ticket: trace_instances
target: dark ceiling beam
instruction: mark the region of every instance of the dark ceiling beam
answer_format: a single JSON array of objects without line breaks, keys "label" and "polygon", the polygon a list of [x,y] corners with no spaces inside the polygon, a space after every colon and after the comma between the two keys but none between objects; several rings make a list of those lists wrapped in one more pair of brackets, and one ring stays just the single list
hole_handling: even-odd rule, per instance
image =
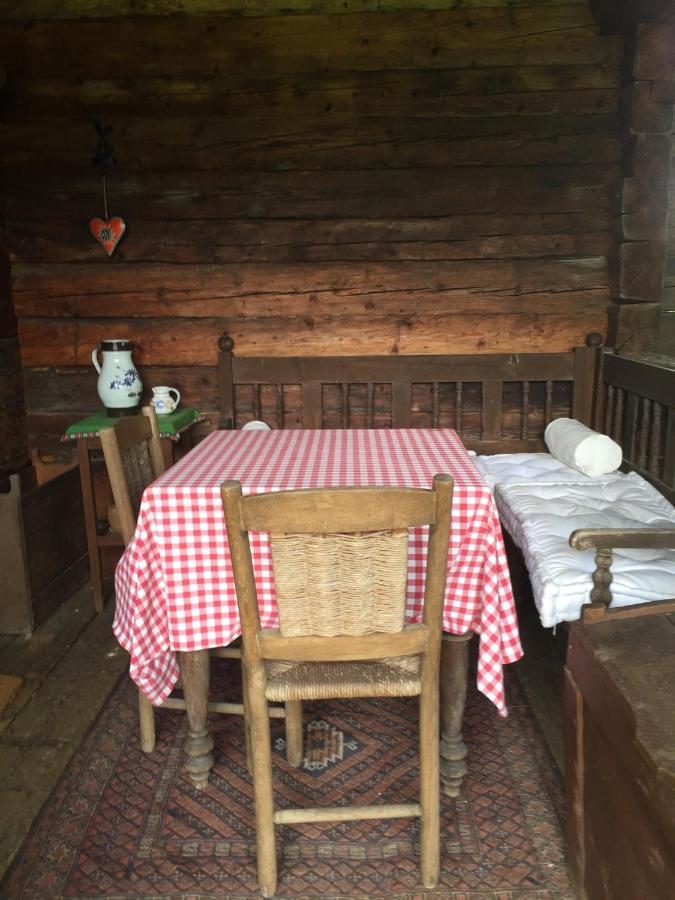
[{"label": "dark ceiling beam", "polygon": [[607,33],[624,33],[639,23],[675,23],[675,5],[672,0],[590,0],[591,12],[598,23]]}]

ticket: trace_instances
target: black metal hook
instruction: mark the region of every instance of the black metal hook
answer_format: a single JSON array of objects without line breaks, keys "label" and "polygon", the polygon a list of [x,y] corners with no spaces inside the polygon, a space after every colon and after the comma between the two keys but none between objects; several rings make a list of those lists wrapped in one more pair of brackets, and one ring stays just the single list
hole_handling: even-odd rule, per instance
[{"label": "black metal hook", "polygon": [[113,154],[113,148],[108,139],[113,130],[113,128],[102,123],[96,119],[92,119],[92,123],[99,137],[99,141],[94,150],[94,155],[91,160],[93,166],[102,168],[106,171],[116,165],[117,160]]}]

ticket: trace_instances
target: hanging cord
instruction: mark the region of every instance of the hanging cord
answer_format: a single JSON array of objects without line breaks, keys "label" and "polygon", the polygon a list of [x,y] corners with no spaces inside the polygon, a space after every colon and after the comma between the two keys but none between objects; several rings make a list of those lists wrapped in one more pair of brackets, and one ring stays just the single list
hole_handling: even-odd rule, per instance
[{"label": "hanging cord", "polygon": [[105,220],[107,223],[109,219],[108,215],[107,194],[106,178],[107,180],[107,173],[104,172],[102,177],[103,191],[104,208],[105,216]]},{"label": "hanging cord", "polygon": [[94,155],[91,161],[93,165],[102,169],[102,182],[105,216],[106,222],[108,219],[107,188],[107,173],[117,163],[113,152],[113,148],[108,139],[113,130],[112,127],[106,125],[93,118],[92,123],[100,140],[94,150]]}]

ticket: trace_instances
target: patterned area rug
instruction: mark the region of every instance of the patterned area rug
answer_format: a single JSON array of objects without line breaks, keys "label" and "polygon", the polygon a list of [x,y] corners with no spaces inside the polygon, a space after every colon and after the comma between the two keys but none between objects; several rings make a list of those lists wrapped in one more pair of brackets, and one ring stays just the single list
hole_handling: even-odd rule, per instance
[{"label": "patterned area rug", "polygon": [[[158,745],[150,756],[140,752],[135,692],[127,678],[120,682],[41,813],[0,888],[2,898],[170,898],[174,900],[241,900],[259,897],[255,872],[255,843],[251,780],[245,766],[242,718],[220,715],[211,722],[216,742],[216,761],[208,789],[196,792],[183,770],[181,749],[187,728],[183,713],[158,710]],[[469,750],[469,775],[459,799],[444,798],[442,806],[442,880],[436,891],[424,891],[419,880],[417,821],[409,819],[344,823],[324,823],[278,827],[279,898],[386,898],[390,900],[510,900],[572,897],[565,866],[561,820],[562,796],[554,765],[514,677],[508,681],[510,716],[500,720],[491,704],[473,690],[468,698],[465,737]],[[301,770],[289,769],[284,760],[283,721],[272,721],[278,805],[292,805],[417,800],[416,705],[412,698],[306,704],[306,756]],[[234,669],[229,661],[214,661],[214,687],[221,698],[236,697],[237,685],[226,687]]]}]

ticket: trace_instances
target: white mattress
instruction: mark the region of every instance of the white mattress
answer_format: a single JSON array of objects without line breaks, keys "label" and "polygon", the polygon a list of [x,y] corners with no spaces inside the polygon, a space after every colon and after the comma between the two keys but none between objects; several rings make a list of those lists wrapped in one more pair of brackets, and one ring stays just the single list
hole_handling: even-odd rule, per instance
[{"label": "white mattress", "polygon": [[[495,486],[495,497],[502,524],[522,551],[529,573],[536,605],[544,627],[578,619],[582,604],[589,602],[595,551],[575,551],[568,543],[571,532],[579,528],[609,527],[616,528],[675,527],[675,508],[653,487],[636,473],[624,474],[619,472],[591,478],[559,462],[549,454],[514,454],[477,458],[480,467]],[[675,597],[675,550],[633,550],[614,550],[612,593],[612,606],[617,607]]]},{"label": "white mattress", "polygon": [[529,484],[533,482],[575,483],[584,484],[626,477],[620,472],[591,477],[560,461],[549,453],[518,453],[477,456],[474,460],[485,476],[488,483],[493,490],[496,484]]}]

